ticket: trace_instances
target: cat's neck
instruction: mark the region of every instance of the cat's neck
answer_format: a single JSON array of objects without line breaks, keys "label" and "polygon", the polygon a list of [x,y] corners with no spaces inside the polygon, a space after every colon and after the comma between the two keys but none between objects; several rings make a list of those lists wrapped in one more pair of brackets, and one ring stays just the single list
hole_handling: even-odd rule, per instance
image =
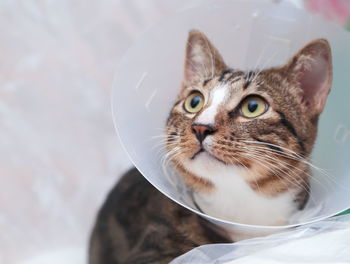
[{"label": "cat's neck", "polygon": [[191,170],[197,175],[211,181],[215,187],[211,192],[194,192],[194,198],[196,203],[203,212],[211,216],[230,221],[240,223],[256,225],[280,225],[287,224],[288,219],[292,212],[296,210],[296,205],[294,201],[295,197],[295,190],[291,190],[274,197],[267,197],[260,194],[253,190],[249,184],[245,181],[247,170],[243,168],[232,165],[228,166],[224,165],[214,166],[211,163],[209,167],[199,166],[191,166]]}]

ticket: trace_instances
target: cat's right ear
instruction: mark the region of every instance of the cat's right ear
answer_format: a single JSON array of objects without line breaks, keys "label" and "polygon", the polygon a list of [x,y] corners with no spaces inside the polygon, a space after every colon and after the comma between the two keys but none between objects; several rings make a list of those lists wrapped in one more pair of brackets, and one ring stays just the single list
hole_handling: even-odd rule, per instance
[{"label": "cat's right ear", "polygon": [[190,85],[198,81],[204,81],[213,77],[221,73],[226,67],[226,66],[221,56],[215,47],[211,43],[207,37],[201,32],[196,30],[192,30],[189,34],[187,42],[186,53],[185,67],[184,74],[184,85]]},{"label": "cat's right ear", "polygon": [[300,86],[302,93],[304,103],[308,106],[308,110],[311,115],[319,115],[322,111],[325,105],[327,97],[330,91],[332,84],[332,58],[330,45],[326,39],[317,39],[310,42],[299,51],[290,61],[287,65],[287,71],[295,77]]}]

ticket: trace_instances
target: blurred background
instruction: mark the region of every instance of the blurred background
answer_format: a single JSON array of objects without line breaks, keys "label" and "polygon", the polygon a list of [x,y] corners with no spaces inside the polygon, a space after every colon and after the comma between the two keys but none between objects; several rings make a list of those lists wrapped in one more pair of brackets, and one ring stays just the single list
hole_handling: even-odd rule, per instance
[{"label": "blurred background", "polygon": [[[0,0],[0,181],[0,263],[41,264],[71,264],[86,263],[86,253],[89,234],[97,211],[109,189],[114,185],[118,178],[131,164],[122,149],[114,129],[110,106],[110,96],[115,68],[124,53],[137,37],[154,23],[173,14],[206,2],[202,0],[102,0],[98,1],[68,0],[15,0]],[[293,0],[289,1],[257,0],[261,2],[282,2],[317,13],[343,26],[349,25],[350,1],[344,0],[303,1]]]}]

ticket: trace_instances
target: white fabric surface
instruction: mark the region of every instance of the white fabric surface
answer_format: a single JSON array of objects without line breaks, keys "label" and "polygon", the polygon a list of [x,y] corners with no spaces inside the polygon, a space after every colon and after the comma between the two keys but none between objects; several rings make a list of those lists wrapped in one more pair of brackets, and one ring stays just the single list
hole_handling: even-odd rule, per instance
[{"label": "white fabric surface", "polygon": [[263,250],[248,256],[243,257],[236,260],[226,262],[226,264],[247,264],[251,263],[262,264],[271,264],[296,263],[300,264],[313,263],[340,263],[350,263],[350,228],[347,229],[335,231],[327,233],[322,233],[313,237],[302,238],[299,240],[287,242],[281,245]]},{"label": "white fabric surface", "polygon": [[287,263],[292,264],[320,263],[331,264],[350,263],[350,215],[345,215],[303,226],[289,231],[260,238],[246,240],[231,244],[222,244],[206,245],[198,247],[175,259],[171,264],[190,264],[194,263],[209,264],[215,263],[216,264],[283,264]]}]

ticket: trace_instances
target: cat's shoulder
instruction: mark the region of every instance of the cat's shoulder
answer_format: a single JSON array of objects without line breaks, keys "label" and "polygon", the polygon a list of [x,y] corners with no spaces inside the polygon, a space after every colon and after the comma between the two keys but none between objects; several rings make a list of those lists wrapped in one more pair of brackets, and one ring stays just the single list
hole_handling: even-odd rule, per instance
[{"label": "cat's shoulder", "polygon": [[208,222],[189,210],[174,202],[164,195],[148,182],[137,169],[134,168],[125,173],[108,195],[98,215],[96,223],[91,237],[90,246],[90,264],[105,263],[145,263],[166,263],[178,256],[197,246],[210,243],[220,243],[229,242],[229,240],[221,235],[221,233]]}]

